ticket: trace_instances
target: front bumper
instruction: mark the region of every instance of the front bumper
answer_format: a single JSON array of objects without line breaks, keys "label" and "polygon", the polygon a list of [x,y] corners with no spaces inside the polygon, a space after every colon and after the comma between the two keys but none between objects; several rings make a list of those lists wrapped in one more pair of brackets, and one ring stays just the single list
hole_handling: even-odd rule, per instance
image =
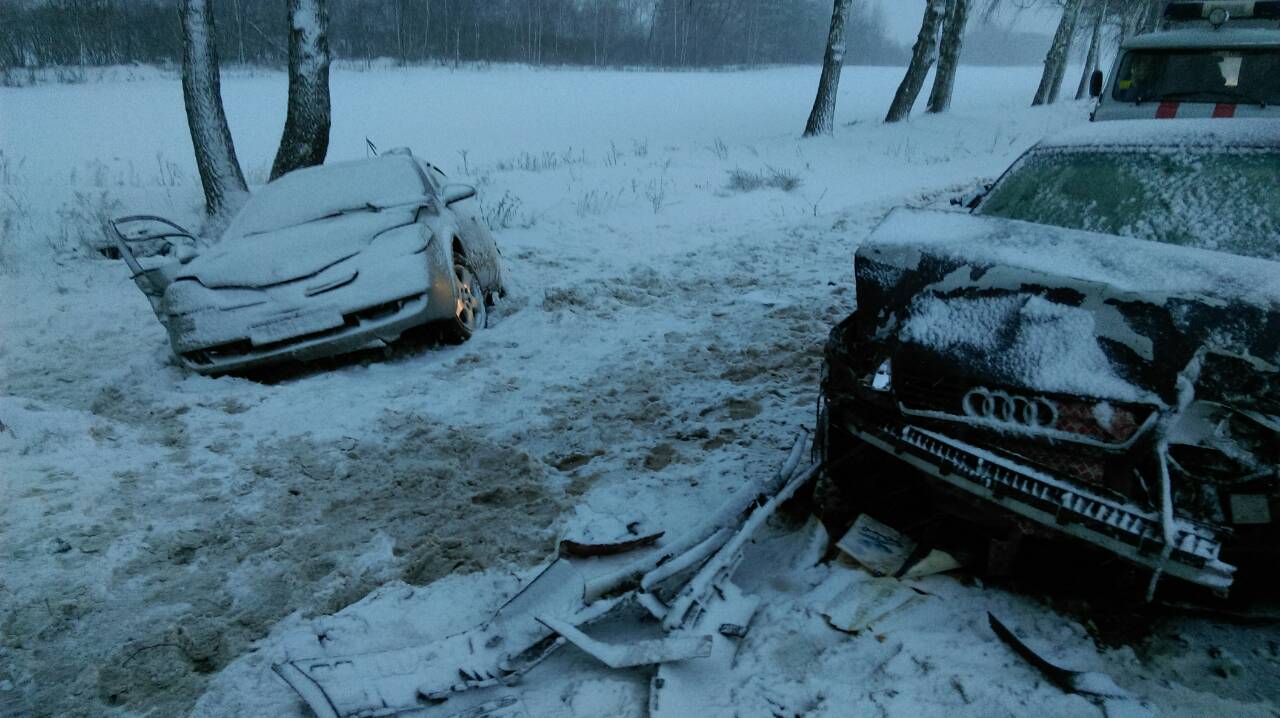
[{"label": "front bumper", "polygon": [[1068,482],[1018,464],[1007,458],[939,433],[895,420],[832,416],[830,430],[843,430],[871,446],[888,453],[969,496],[1033,522],[1045,528],[1086,541],[1131,562],[1218,591],[1225,591],[1233,583],[1235,567],[1221,561],[1222,537],[1213,529],[1179,518],[1174,518],[1175,540],[1166,560],[1161,517],[1143,508],[1105,497]]},{"label": "front bumper", "polygon": [[177,353],[178,358],[186,368],[203,375],[215,375],[239,372],[292,361],[303,362],[384,346],[397,340],[405,331],[434,322],[452,319],[456,310],[450,294],[439,297],[429,293],[391,302],[344,315],[345,322],[342,326],[314,334],[295,337],[268,345],[255,345],[247,339],[208,348]]}]

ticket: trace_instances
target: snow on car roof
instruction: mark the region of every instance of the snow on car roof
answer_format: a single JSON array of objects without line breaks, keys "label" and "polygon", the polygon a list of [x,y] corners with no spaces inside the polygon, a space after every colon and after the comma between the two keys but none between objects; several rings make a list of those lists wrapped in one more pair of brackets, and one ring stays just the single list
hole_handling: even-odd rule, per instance
[{"label": "snow on car roof", "polygon": [[1207,28],[1188,28],[1150,33],[1133,37],[1124,43],[1123,49],[1203,49],[1273,47],[1280,47],[1280,29],[1252,28],[1217,29]]},{"label": "snow on car roof", "polygon": [[422,198],[427,191],[414,158],[407,155],[390,155],[381,157],[328,164],[293,171],[271,182],[254,192],[249,201],[233,220],[223,238],[231,238],[263,233],[299,225],[339,213],[363,208],[369,205],[384,207],[411,202]]},{"label": "snow on car roof", "polygon": [[1231,120],[1211,119],[1194,119],[1162,120],[1152,119],[1111,121],[1081,125],[1044,139],[1036,147],[1040,148],[1109,147],[1141,147],[1164,148],[1194,147],[1211,148],[1280,148],[1280,118],[1240,118]]},{"label": "snow on car roof", "polygon": [[1198,295],[1262,306],[1280,307],[1280,263],[1218,252],[1000,218],[978,216],[954,211],[899,208],[888,215],[862,246],[892,245],[909,247],[975,264],[1012,267],[1109,285],[1121,291],[1146,294],[1155,301],[1162,297]]}]

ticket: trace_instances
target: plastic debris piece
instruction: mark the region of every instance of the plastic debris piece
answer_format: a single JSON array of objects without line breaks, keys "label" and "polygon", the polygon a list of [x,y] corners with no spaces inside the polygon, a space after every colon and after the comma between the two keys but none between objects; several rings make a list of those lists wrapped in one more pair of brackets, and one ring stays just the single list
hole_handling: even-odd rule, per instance
[{"label": "plastic debris piece", "polygon": [[483,703],[450,715],[449,718],[529,718],[529,713],[518,697],[514,696],[506,696],[499,699]]},{"label": "plastic debris piece", "polygon": [[1021,641],[1013,632],[989,612],[989,622],[996,635],[1051,682],[1064,691],[1085,697],[1101,706],[1107,718],[1152,718],[1157,715],[1153,708],[1116,684],[1110,676],[1097,672],[1074,671],[1060,667],[1046,660]]},{"label": "plastic debris piece", "polygon": [[859,633],[916,603],[925,596],[894,578],[877,578],[851,585],[829,602],[822,615],[833,628],[848,633]]},{"label": "plastic debris piece", "polygon": [[680,636],[663,639],[637,641],[633,643],[617,644],[596,640],[569,624],[549,618],[538,617],[539,621],[575,646],[596,658],[611,668],[618,669],[708,657],[712,652],[712,635],[690,636]]},{"label": "plastic debris piece", "polygon": [[896,576],[906,563],[916,546],[916,542],[890,527],[863,513],[856,521],[851,528],[837,544],[839,549],[873,573],[880,576]]},{"label": "plastic debris piece", "polygon": [[[682,718],[717,715],[723,713],[723,707],[716,704],[713,692],[708,690],[708,686],[722,682],[732,669],[739,645],[739,639],[716,632],[713,636],[711,656],[701,660],[666,663],[659,666],[651,681],[649,701],[649,718]],[[675,634],[703,631],[710,627],[728,624],[744,627],[748,626],[760,603],[759,597],[744,594],[737,585],[727,579],[718,584],[719,591],[714,592],[693,624]]]},{"label": "plastic debris piece", "polygon": [[562,539],[559,545],[562,554],[580,557],[592,557],[616,555],[644,547],[654,545],[665,533],[660,531],[655,533],[616,540],[611,542],[596,542],[592,543],[569,539]]},{"label": "plastic debris piece", "polygon": [[924,558],[908,567],[903,575],[903,579],[917,579],[954,570],[963,567],[964,563],[948,552],[932,548]]}]

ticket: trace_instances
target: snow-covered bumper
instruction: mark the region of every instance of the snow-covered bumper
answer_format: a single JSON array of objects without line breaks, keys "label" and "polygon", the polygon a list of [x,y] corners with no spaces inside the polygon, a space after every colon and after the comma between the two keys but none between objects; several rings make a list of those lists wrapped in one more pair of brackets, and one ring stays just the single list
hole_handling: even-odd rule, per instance
[{"label": "snow-covered bumper", "polygon": [[175,282],[166,292],[167,326],[173,351],[185,367],[203,374],[223,374],[291,361],[305,361],[383,346],[398,339],[405,331],[434,322],[452,319],[456,312],[452,273],[448,271],[449,260],[433,241],[423,250],[374,264],[356,261],[340,262],[311,277],[265,288],[207,288],[192,280]]}]

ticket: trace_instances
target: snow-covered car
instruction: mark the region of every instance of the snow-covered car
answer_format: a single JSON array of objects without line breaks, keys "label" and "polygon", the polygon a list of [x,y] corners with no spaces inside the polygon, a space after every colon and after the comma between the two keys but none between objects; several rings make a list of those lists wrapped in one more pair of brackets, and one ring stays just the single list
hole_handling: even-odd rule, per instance
[{"label": "snow-covered car", "polygon": [[1092,117],[1096,120],[1264,117],[1280,117],[1280,0],[1241,2],[1234,0],[1198,0],[1168,3],[1162,31],[1135,36],[1123,43],[1105,87],[1100,73],[1094,74],[1093,89],[1099,100]]},{"label": "snow-covered car", "polygon": [[504,291],[499,252],[491,233],[470,208],[474,187],[448,183],[442,171],[406,152],[363,160],[336,163],[293,171],[255,191],[216,243],[197,253],[194,237],[174,223],[154,217],[128,217],[115,221],[117,245],[168,334],[173,352],[185,367],[205,375],[236,372],[288,361],[303,361],[388,345],[409,329],[438,324],[450,339],[462,341],[486,324],[487,305]]},{"label": "snow-covered car", "polygon": [[[894,494],[897,508],[938,506],[940,516],[970,515],[997,542],[1014,535],[1075,537],[1149,570],[1221,592],[1250,583],[1270,585],[1280,550],[1280,191],[1280,120],[1162,122],[1151,120],[1092,124],[1044,141],[1027,152],[980,198],[972,212],[900,209],[890,214],[855,254],[857,311],[833,329],[825,349],[820,432],[832,478],[851,496],[873,501]],[[875,457],[904,469],[897,459],[921,471],[867,471]]]}]

